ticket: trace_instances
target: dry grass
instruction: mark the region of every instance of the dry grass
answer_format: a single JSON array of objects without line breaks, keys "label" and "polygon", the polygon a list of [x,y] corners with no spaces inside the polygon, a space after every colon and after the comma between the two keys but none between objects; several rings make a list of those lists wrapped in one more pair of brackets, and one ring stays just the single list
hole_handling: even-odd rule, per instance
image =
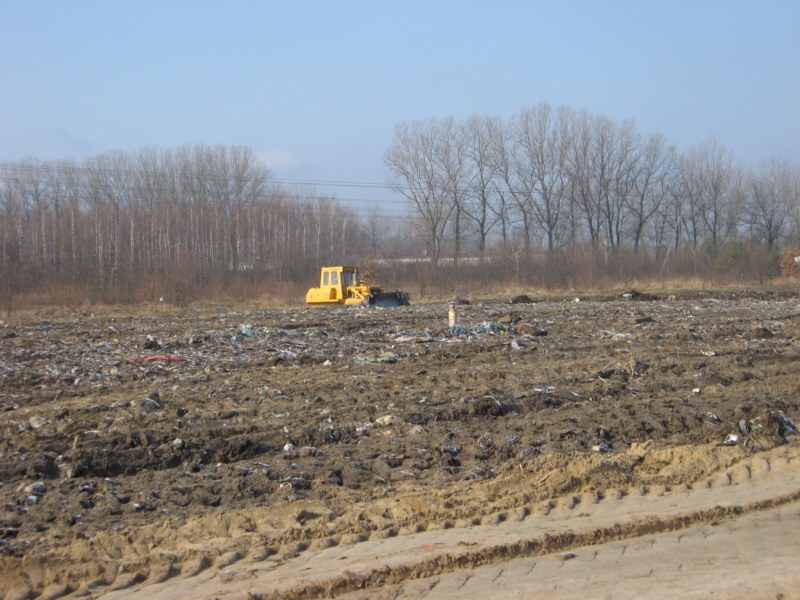
[{"label": "dry grass", "polygon": [[[5,321],[10,322],[14,315],[53,319],[60,315],[80,314],[86,316],[94,313],[136,315],[158,314],[212,308],[229,312],[303,307],[306,291],[313,281],[306,285],[284,281],[274,285],[238,280],[229,285],[214,282],[181,298],[170,294],[158,295],[163,288],[150,282],[124,297],[113,295],[100,300],[79,285],[50,285],[36,292],[14,296],[10,312],[6,306]],[[597,278],[592,284],[572,287],[551,287],[523,286],[510,282],[475,284],[463,281],[457,285],[422,286],[417,285],[397,286],[410,292],[412,304],[445,304],[461,297],[473,303],[492,301],[506,301],[515,296],[524,294],[534,299],[569,299],[576,296],[601,296],[617,295],[632,290],[659,295],[676,294],[699,291],[728,291],[748,289],[758,289],[766,291],[797,291],[800,283],[794,275],[784,275],[764,281],[740,282],[714,281],[698,277],[648,278],[634,278],[624,281],[603,277]]]}]

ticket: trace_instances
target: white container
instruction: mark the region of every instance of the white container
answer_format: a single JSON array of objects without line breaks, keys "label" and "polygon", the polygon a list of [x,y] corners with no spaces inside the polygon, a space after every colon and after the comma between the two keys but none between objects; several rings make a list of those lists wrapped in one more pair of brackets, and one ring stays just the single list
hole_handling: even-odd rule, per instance
[{"label": "white container", "polygon": [[457,321],[457,314],[456,307],[454,303],[450,303],[448,313],[448,328],[452,328],[456,327]]}]

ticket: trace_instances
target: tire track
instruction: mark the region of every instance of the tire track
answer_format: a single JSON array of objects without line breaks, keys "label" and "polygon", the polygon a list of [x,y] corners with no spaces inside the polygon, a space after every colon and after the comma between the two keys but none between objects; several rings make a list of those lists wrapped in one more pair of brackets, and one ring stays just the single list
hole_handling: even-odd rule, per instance
[{"label": "tire track", "polygon": [[257,599],[326,597],[365,591],[375,593],[449,575],[457,571],[505,564],[514,560],[560,554],[564,562],[574,558],[576,548],[596,547],[595,558],[604,544],[631,541],[688,529],[702,525],[719,525],[800,502],[800,486],[797,471],[798,448],[784,447],[758,455],[685,487],[653,486],[568,495],[545,502],[538,511],[526,506],[498,513],[480,525],[457,527],[432,524],[423,531],[379,539],[374,537],[353,545],[344,544],[315,551],[311,549],[289,560],[237,561],[220,568],[224,560],[215,567],[213,578],[205,574],[202,582],[192,582],[192,576],[149,586],[137,584],[125,591],[126,597],[145,597],[151,600],[186,595],[190,588],[194,599],[236,597],[246,593]]}]

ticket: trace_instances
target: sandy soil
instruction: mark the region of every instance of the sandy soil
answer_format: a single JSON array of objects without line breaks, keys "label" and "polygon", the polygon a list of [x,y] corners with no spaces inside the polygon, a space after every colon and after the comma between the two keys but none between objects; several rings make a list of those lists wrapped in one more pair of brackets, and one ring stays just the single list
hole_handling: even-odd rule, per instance
[{"label": "sandy soil", "polygon": [[800,495],[797,423],[800,412],[800,296],[744,292],[630,299],[620,296],[522,304],[485,303],[459,307],[458,329],[447,330],[447,306],[432,305],[393,309],[295,309],[241,313],[206,309],[133,316],[110,312],[36,315],[10,319],[0,325],[0,500],[0,595],[8,598],[113,597],[274,598],[456,598],[466,594],[511,597],[668,597],[798,598]]}]

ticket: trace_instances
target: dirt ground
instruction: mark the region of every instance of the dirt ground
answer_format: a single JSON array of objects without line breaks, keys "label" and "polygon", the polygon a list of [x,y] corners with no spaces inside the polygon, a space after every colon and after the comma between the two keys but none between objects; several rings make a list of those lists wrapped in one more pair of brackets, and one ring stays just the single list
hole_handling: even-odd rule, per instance
[{"label": "dirt ground", "polygon": [[13,315],[0,324],[0,597],[295,598],[454,598],[469,595],[516,597],[660,597],[797,598],[800,512],[800,435],[800,295],[754,291],[650,296],[638,294],[459,305],[457,327],[448,330],[447,306],[267,310],[189,309],[128,316],[115,311]]}]

